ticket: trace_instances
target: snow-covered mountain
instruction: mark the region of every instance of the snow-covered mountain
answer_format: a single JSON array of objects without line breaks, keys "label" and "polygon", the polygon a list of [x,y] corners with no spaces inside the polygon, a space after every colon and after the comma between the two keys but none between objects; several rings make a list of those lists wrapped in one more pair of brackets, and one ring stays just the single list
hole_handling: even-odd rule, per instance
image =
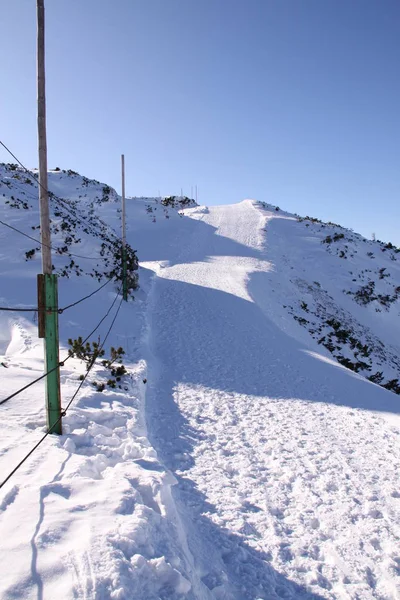
[{"label": "snow-covered mountain", "polygon": [[[49,436],[0,490],[1,598],[130,599],[366,599],[400,598],[400,451],[399,344],[400,251],[389,243],[373,242],[339,226],[286,213],[270,204],[248,200],[231,206],[204,207],[182,198],[130,198],[127,205],[132,282],[131,299],[118,310],[120,247],[120,198],[112,188],[69,171],[50,171],[54,270],[59,274],[59,303],[62,308],[96,291],[94,295],[60,314],[61,355],[68,355],[68,339],[84,338],[107,315],[90,341],[102,340],[117,315],[104,349],[123,347],[127,373],[117,380],[99,360],[63,420],[63,436]],[[37,183],[16,165],[0,166],[0,306],[26,308],[36,305],[36,275],[40,270],[40,246],[17,231],[38,239]],[[34,313],[0,311],[1,400],[42,374],[43,350]],[[1,423],[0,468],[2,481],[45,432],[44,387],[42,380],[0,406]],[[61,369],[63,407],[75,393],[86,365],[73,357]],[[113,275],[114,281],[95,291]],[[137,272],[135,249],[141,263]]]}]

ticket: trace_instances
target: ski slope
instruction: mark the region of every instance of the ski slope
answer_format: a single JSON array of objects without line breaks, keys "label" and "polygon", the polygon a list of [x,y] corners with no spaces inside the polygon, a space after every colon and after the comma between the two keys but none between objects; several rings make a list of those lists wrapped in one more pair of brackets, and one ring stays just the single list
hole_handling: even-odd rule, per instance
[{"label": "ski slope", "polygon": [[[189,208],[179,212],[155,199],[138,198],[128,201],[128,241],[140,256],[139,288],[130,302],[123,303],[107,345],[123,345],[128,372],[122,388],[97,391],[91,383],[85,384],[64,419],[64,435],[50,436],[0,491],[0,598],[113,600],[294,599],[400,599],[400,396],[366,380],[366,376],[382,370],[386,382],[398,376],[398,303],[393,290],[400,284],[395,252],[344,230],[346,238],[327,244],[322,240],[342,229],[309,221],[301,222],[292,215],[250,200],[229,206]],[[2,313],[1,318],[1,380],[4,394],[14,391],[43,372],[42,343],[36,336],[36,324],[30,314]],[[1,406],[0,472],[3,478],[45,431],[44,387],[42,382]],[[39,256],[27,261],[25,254],[33,245],[0,228],[0,277],[2,305],[34,305]],[[104,197],[104,185],[66,172],[51,175],[55,192],[75,201],[75,210],[103,220],[103,235],[112,240],[119,227],[119,196],[112,190]],[[111,283],[89,300],[60,315],[61,353],[67,352],[67,339],[90,332],[115,299],[118,286]],[[79,260],[83,274],[59,278],[60,304],[64,305],[95,290],[101,284],[91,274],[101,266],[98,236],[81,230],[77,251],[100,259],[94,268]],[[7,171],[1,173],[6,196],[30,193],[31,210],[23,210],[0,202],[1,218],[26,231],[37,225],[37,208],[31,190]],[[73,395],[85,366],[72,358],[61,371],[63,404]],[[366,283],[365,277],[374,277],[376,299],[362,307],[349,292]],[[338,353],[353,361],[364,359],[358,374],[336,361]],[[327,324],[335,317],[352,335],[334,336],[340,330]],[[106,381],[105,369],[97,364],[91,380]],[[322,336],[335,342],[332,351],[320,341]],[[354,336],[369,352],[352,347]],[[112,314],[97,333],[105,335]],[[64,257],[55,265],[62,273]]]}]

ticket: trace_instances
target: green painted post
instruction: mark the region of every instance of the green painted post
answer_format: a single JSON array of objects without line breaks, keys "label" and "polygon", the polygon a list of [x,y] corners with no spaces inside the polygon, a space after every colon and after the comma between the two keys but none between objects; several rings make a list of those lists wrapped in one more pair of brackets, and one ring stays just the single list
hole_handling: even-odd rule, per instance
[{"label": "green painted post", "polygon": [[126,248],[124,247],[122,248],[123,274],[123,297],[124,301],[128,301],[128,294],[127,273],[127,265]]},{"label": "green painted post", "polygon": [[46,378],[46,398],[47,420],[47,426],[51,433],[62,434],[61,413],[60,378],[59,368],[55,368],[59,365],[59,345],[58,322],[58,279],[56,275],[52,274],[44,274],[44,292],[46,312],[45,313],[45,371],[55,370],[48,374]]}]

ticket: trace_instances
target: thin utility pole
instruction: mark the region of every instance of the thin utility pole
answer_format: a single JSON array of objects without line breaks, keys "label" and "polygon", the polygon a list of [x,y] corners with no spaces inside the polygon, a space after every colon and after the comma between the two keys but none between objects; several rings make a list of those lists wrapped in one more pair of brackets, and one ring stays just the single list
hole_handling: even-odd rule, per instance
[{"label": "thin utility pole", "polygon": [[196,183],[195,190],[195,199],[197,205],[198,197],[198,188]]},{"label": "thin utility pole", "polygon": [[126,302],[128,298],[127,281],[127,268],[126,245],[126,217],[125,194],[125,165],[124,154],[121,154],[121,164],[122,186],[122,250],[123,284],[123,298]]},{"label": "thin utility pole", "polygon": [[44,0],[37,0],[37,111],[38,133],[39,177],[40,227],[42,249],[42,266],[43,274],[38,275],[39,337],[44,337],[45,361],[45,372],[53,371],[46,376],[46,403],[47,425],[51,433],[62,434],[59,362],[58,314],[58,285],[57,276],[53,274],[52,269],[50,223],[48,195],[47,158],[46,117],[45,76],[45,21]]},{"label": "thin utility pole", "polygon": [[52,266],[50,242],[50,226],[48,196],[47,153],[46,124],[45,76],[45,31],[44,0],[37,0],[37,111],[38,133],[39,171],[40,228],[41,233],[42,251],[42,266],[43,274],[52,274]]}]

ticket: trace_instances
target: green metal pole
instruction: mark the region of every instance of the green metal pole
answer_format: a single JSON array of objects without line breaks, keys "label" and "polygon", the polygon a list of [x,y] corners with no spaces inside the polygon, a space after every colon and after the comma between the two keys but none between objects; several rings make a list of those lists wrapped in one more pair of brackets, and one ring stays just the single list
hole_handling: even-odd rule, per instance
[{"label": "green metal pole", "polygon": [[45,317],[45,336],[44,340],[45,348],[45,371],[54,370],[46,376],[46,398],[47,420],[47,426],[51,433],[62,434],[61,413],[60,376],[58,367],[59,361],[59,345],[58,322],[58,279],[56,275],[52,274],[44,274]]},{"label": "green metal pole", "polygon": [[123,297],[124,301],[128,301],[128,292],[127,271],[127,264],[126,249],[124,246],[122,249],[122,259],[123,265],[122,263],[123,271]]}]

